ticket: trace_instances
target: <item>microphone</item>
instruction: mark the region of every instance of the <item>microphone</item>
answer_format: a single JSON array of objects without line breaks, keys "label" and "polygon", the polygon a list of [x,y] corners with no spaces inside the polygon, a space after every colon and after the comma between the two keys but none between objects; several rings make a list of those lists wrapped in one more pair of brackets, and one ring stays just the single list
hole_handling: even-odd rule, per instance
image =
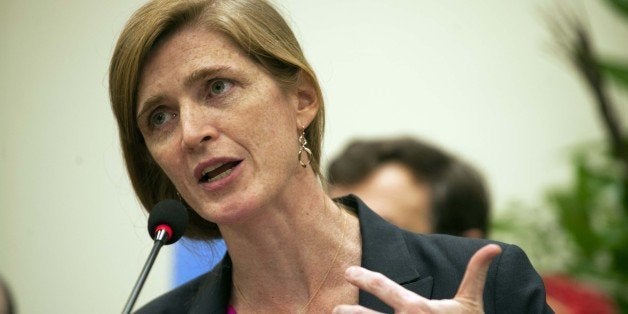
[{"label": "microphone", "polygon": [[188,223],[188,213],[184,205],[178,201],[170,199],[166,199],[156,204],[149,215],[148,224],[148,230],[149,234],[154,240],[154,244],[140,275],[131,293],[123,311],[124,314],[130,313],[142,287],[161,247],[175,242],[181,238]]},{"label": "microphone", "polygon": [[168,245],[175,242],[181,238],[187,226],[188,220],[188,214],[186,209],[182,203],[178,201],[170,199],[166,199],[161,201],[154,206],[149,216],[147,228],[150,236],[156,241],[163,240],[163,244]]}]

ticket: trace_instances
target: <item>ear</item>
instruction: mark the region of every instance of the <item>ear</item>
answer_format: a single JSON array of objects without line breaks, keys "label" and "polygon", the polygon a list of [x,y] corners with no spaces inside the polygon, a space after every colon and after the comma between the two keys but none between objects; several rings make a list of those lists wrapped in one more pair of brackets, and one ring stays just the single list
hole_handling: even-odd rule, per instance
[{"label": "ear", "polygon": [[297,128],[306,127],[309,125],[316,116],[319,110],[320,104],[319,97],[315,85],[310,76],[301,70],[300,71],[296,88],[297,108],[296,107]]},{"label": "ear", "polygon": [[484,232],[477,228],[472,228],[464,231],[462,235],[465,237],[474,238],[478,238],[480,239],[485,237]]}]

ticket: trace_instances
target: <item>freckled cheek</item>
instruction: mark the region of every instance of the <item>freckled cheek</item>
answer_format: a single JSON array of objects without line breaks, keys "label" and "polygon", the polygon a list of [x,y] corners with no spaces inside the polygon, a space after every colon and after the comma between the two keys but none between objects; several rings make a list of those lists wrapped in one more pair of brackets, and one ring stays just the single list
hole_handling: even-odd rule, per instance
[{"label": "freckled cheek", "polygon": [[176,176],[176,169],[178,169],[177,165],[179,165],[182,163],[177,162],[176,157],[173,153],[174,151],[173,149],[169,149],[164,145],[149,145],[149,152],[153,159],[157,164],[165,173],[171,180]]}]

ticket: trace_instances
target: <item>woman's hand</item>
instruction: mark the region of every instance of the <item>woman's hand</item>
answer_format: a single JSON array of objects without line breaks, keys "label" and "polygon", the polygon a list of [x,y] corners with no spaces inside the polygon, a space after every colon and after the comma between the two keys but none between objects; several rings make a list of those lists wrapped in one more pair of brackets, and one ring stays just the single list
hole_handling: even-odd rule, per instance
[{"label": "woman's hand", "polygon": [[[488,270],[493,258],[501,253],[501,248],[495,244],[490,244],[483,247],[474,254],[470,260],[461,284],[454,298],[446,300],[429,300],[406,289],[379,273],[373,272],[357,266],[349,267],[345,273],[345,278],[355,286],[374,295],[394,309],[396,313],[483,313],[483,291]],[[358,305],[338,305],[332,313],[378,313]]]}]

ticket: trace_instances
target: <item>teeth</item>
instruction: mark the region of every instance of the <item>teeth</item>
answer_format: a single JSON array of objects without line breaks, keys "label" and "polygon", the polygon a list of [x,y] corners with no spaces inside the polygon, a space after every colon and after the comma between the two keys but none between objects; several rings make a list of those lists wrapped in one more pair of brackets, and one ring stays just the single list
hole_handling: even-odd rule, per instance
[{"label": "teeth", "polygon": [[229,169],[212,178],[208,178],[207,182],[212,182],[218,180],[227,176],[233,171],[233,169]]},{"label": "teeth", "polygon": [[203,176],[208,175],[206,174],[222,166],[224,164],[218,164],[210,167],[205,168],[202,173]]}]

